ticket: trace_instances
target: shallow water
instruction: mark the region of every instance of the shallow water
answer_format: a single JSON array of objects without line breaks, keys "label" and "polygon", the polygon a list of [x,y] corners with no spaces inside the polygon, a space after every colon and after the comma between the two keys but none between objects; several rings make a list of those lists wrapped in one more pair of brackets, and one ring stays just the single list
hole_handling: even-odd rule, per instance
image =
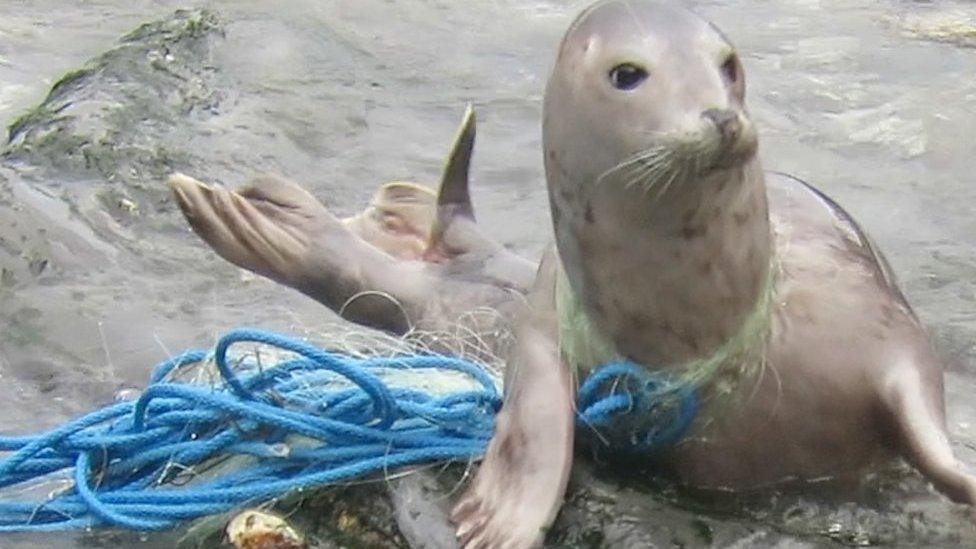
[{"label": "shallow water", "polygon": [[[262,2],[225,0],[206,3],[222,20],[226,36],[216,44],[210,60],[215,105],[207,115],[193,113],[157,135],[197,176],[234,185],[258,169],[277,171],[303,183],[339,213],[357,212],[380,182],[399,178],[434,183],[465,102],[474,102],[480,120],[473,179],[478,219],[516,249],[535,257],[550,237],[540,150],[541,96],[556,44],[573,15],[587,3],[502,0],[384,2],[376,0]],[[721,26],[741,50],[747,71],[749,105],[762,131],[762,155],[766,168],[790,172],[823,188],[859,219],[888,255],[910,299],[931,330],[946,361],[949,426],[960,458],[976,468],[976,236],[973,129],[976,125],[976,6],[971,2],[741,0],[691,3]],[[208,344],[219,332],[242,324],[313,333],[335,318],[326,309],[290,291],[247,275],[214,257],[185,227],[158,181],[139,176],[148,188],[136,191],[90,173],[6,162],[1,168],[0,230],[0,356],[0,430],[7,432],[45,427],[110,400],[119,389],[142,385],[152,365],[175,351]],[[186,5],[168,0],[96,0],[68,6],[53,0],[6,0],[0,8],[0,122],[5,126],[43,98],[53,81],[113,46],[122,33]],[[927,490],[912,491],[912,510],[950,528],[966,529],[949,503]],[[831,543],[829,534],[782,538],[781,545]],[[113,192],[122,192],[136,210],[121,210]],[[762,520],[736,518],[727,522],[762,525]],[[976,534],[960,531],[971,544]]]}]

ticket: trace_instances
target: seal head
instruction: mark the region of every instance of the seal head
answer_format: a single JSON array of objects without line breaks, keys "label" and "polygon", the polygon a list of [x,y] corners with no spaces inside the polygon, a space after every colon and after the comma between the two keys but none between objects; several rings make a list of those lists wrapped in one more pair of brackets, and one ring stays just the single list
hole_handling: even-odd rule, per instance
[{"label": "seal head", "polygon": [[[549,180],[559,186],[593,184],[616,172],[624,182],[648,178],[640,167],[655,168],[684,177],[701,176],[715,169],[732,167],[754,156],[757,146],[756,131],[744,107],[745,79],[736,50],[716,27],[686,10],[643,2],[616,1],[600,2],[579,16],[564,38],[545,94],[546,113],[559,116],[546,116],[543,130],[549,161],[558,158],[562,173],[552,173]],[[560,158],[560,152],[584,147],[588,154]]]},{"label": "seal head", "polygon": [[[756,158],[758,134],[744,106],[745,78],[737,51],[714,25],[685,10],[649,2],[602,1],[587,10],[573,23],[563,40],[545,96],[543,135],[548,186],[558,249],[571,287],[596,325],[628,357],[645,364],[665,364],[703,357],[736,334],[754,309],[770,266],[769,231],[761,169]],[[711,322],[682,314],[692,309]],[[647,284],[649,269],[656,273]]]}]

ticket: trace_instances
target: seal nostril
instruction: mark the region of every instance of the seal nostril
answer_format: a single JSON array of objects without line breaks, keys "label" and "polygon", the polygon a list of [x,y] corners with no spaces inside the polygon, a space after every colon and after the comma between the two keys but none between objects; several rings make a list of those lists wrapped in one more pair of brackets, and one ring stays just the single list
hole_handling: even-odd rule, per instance
[{"label": "seal nostril", "polygon": [[716,126],[724,138],[732,138],[738,132],[739,126],[738,114],[734,111],[729,109],[718,109],[714,108],[703,111],[702,116],[712,121]]},{"label": "seal nostril", "polygon": [[728,81],[729,82],[735,84],[738,80],[738,62],[736,56],[733,54],[727,57],[721,68],[723,74]]}]

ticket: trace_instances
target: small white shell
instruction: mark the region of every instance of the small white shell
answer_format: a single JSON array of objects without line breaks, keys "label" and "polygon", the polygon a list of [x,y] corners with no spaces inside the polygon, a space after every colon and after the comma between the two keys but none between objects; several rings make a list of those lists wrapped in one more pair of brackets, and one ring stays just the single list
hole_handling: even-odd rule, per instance
[{"label": "small white shell", "polygon": [[281,517],[269,512],[251,509],[243,511],[230,520],[225,530],[227,540],[237,549],[306,549],[307,545],[303,537]]}]

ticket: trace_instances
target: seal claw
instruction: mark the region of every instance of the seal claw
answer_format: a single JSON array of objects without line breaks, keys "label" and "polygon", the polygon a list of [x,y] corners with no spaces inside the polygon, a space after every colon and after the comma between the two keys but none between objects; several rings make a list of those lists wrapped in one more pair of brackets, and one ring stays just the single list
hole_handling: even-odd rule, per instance
[{"label": "seal claw", "polygon": [[475,508],[469,513],[463,515],[463,522],[460,522],[456,535],[462,545],[466,545],[483,532],[488,521],[488,515],[483,512],[480,504],[482,500],[477,500]]}]

